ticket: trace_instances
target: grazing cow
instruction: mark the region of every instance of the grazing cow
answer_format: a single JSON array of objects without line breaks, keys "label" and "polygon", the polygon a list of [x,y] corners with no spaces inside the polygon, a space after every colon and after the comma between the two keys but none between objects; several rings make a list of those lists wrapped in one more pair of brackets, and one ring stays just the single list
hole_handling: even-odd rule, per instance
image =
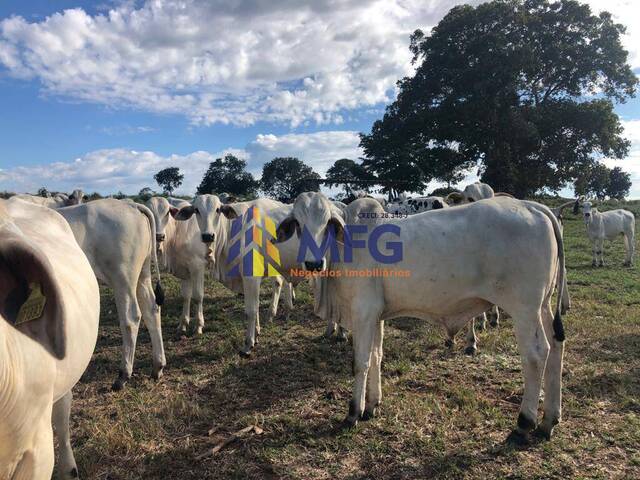
[{"label": "grazing cow", "polygon": [[[67,221],[78,243],[87,257],[97,278],[113,289],[123,341],[121,370],[112,387],[115,391],[122,389],[132,374],[139,323],[142,317],[150,335],[153,354],[152,376],[156,379],[160,378],[166,363],[161,330],[160,307],[164,297],[161,287],[155,245],[156,228],[153,215],[144,205],[128,203],[113,199],[102,199],[87,203],[63,208],[57,210]],[[153,260],[158,273],[155,291],[152,285],[151,266]]]},{"label": "grazing cow", "polygon": [[447,196],[446,201],[450,204],[464,204],[494,197],[494,192],[490,185],[480,182],[476,182],[466,186],[462,192],[453,192]]},{"label": "grazing cow", "polygon": [[626,255],[624,265],[629,267],[633,264],[635,248],[635,218],[632,212],[622,209],[611,210],[604,212],[600,212],[594,207],[592,202],[588,201],[582,203],[582,212],[586,227],[587,234],[592,243],[593,258],[592,262],[592,266],[604,266],[604,240],[613,240],[621,235],[624,237]]},{"label": "grazing cow", "polygon": [[[544,376],[544,417],[537,430],[548,439],[561,417],[561,380],[564,333],[562,324],[559,299],[554,311],[550,301],[559,275],[558,289],[562,290],[564,271],[563,242],[559,224],[550,210],[540,205],[535,207],[511,198],[498,198],[461,207],[420,214],[386,223],[397,228],[395,232],[383,232],[377,243],[388,248],[402,246],[402,258],[390,266],[375,259],[366,248],[353,249],[353,260],[347,267],[361,271],[388,268],[402,275],[334,276],[335,287],[327,293],[336,296],[341,322],[353,331],[355,384],[346,423],[353,427],[360,419],[373,418],[382,396],[380,371],[384,320],[406,315],[438,322],[451,331],[458,330],[472,318],[486,310],[493,304],[500,306],[513,316],[517,341],[523,365],[525,387],[516,430],[510,438],[522,442],[536,425],[541,385]],[[320,239],[333,231],[337,240],[352,245],[343,220],[332,213],[328,200],[321,193],[303,193],[296,198],[291,216],[278,226],[278,240],[287,240],[297,230],[306,229],[312,237]],[[325,262],[312,255],[305,261]],[[489,226],[493,232],[490,239],[485,236]],[[468,238],[477,239],[471,245]]]},{"label": "grazing cow", "polygon": [[204,323],[203,303],[204,295],[204,274],[208,267],[211,260],[211,253],[206,244],[201,241],[201,236],[195,216],[187,221],[176,221],[175,217],[179,211],[179,206],[189,206],[188,202],[181,200],[172,205],[165,197],[152,197],[146,204],[155,217],[156,229],[156,246],[162,262],[167,271],[181,280],[181,292],[183,299],[183,309],[178,328],[178,335],[185,334],[189,325],[191,316],[191,299],[196,301],[196,313],[197,323],[195,332],[198,336],[203,333]]},{"label": "grazing cow", "polygon": [[[256,338],[260,333],[259,308],[259,294],[262,277],[244,275],[240,277],[229,277],[227,273],[231,234],[231,220],[244,214],[250,207],[254,206],[277,222],[289,212],[286,205],[271,199],[260,199],[252,201],[227,204],[222,204],[219,198],[214,195],[199,195],[194,199],[193,203],[184,205],[174,215],[176,220],[195,223],[201,238],[197,240],[203,248],[210,252],[209,259],[212,264],[215,278],[233,291],[244,294],[245,310],[247,321],[245,344],[240,353],[244,357],[249,356],[256,342]],[[272,301],[270,308],[270,319],[276,314],[283,281],[282,276],[274,276],[275,283]],[[296,255],[293,247],[285,249],[290,253],[280,252],[281,264],[292,263],[286,259]],[[292,290],[288,285],[286,289],[288,303],[291,304]]]},{"label": "grazing cow", "polygon": [[97,339],[100,304],[98,284],[87,260],[64,219],[52,210],[17,199],[0,202],[0,479],[47,480],[51,479],[54,463],[54,447],[52,423],[57,437],[57,451],[59,478],[76,478],[78,474],[70,440],[69,419],[73,386],[77,383],[90,361]]}]

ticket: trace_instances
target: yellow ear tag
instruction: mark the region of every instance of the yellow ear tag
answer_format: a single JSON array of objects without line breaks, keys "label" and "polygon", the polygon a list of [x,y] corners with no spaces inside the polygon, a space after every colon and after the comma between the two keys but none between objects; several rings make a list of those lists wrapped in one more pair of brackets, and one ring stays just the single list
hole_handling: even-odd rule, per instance
[{"label": "yellow ear tag", "polygon": [[18,313],[15,325],[18,325],[38,319],[42,316],[46,301],[46,297],[42,294],[40,283],[32,283],[29,285],[31,292],[25,303],[21,307]]}]

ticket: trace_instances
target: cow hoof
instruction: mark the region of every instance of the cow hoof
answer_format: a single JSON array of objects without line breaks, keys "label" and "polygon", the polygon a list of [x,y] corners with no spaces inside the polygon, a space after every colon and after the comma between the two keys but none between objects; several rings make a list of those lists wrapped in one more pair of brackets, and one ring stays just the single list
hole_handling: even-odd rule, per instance
[{"label": "cow hoof", "polygon": [[466,347],[464,353],[467,355],[472,356],[476,354],[477,348],[472,346],[468,346],[470,347]]},{"label": "cow hoof", "polygon": [[350,430],[356,428],[358,423],[358,418],[350,417],[352,416],[348,416],[343,420],[342,424],[342,428]]},{"label": "cow hoof", "polygon": [[369,408],[365,408],[365,410],[362,415],[362,421],[368,421],[375,418],[377,415],[377,406],[375,406],[370,409]]},{"label": "cow hoof", "polygon": [[152,371],[152,378],[157,381],[158,380],[163,377],[163,366],[159,367],[154,367]]},{"label": "cow hoof", "polygon": [[597,267],[597,262],[593,261],[592,263],[592,267]]},{"label": "cow hoof", "polygon": [[499,321],[495,320],[491,320],[493,321],[489,321],[491,322],[489,323],[492,328],[496,328],[499,327]]},{"label": "cow hoof", "polygon": [[454,341],[451,339],[446,339],[444,343],[446,348],[448,348],[450,349],[454,347]]},{"label": "cow hoof", "polygon": [[113,383],[111,388],[113,392],[119,391],[123,389],[127,382],[127,380],[121,378],[117,378]]},{"label": "cow hoof", "polygon": [[524,433],[518,429],[514,429],[509,435],[506,440],[506,443],[511,445],[520,447],[524,446],[528,446],[530,443],[529,435],[526,433]]},{"label": "cow hoof", "polygon": [[69,478],[77,478],[79,477],[78,472],[76,466],[69,471],[68,479]]},{"label": "cow hoof", "polygon": [[342,332],[337,335],[335,339],[338,343],[346,342],[348,338],[346,333]]},{"label": "cow hoof", "polygon": [[552,432],[544,428],[540,425],[534,430],[533,435],[537,438],[548,441],[551,440]]},{"label": "cow hoof", "polygon": [[244,350],[240,350],[238,353],[241,358],[249,358],[251,355],[251,351],[250,349],[246,350],[246,349]]}]

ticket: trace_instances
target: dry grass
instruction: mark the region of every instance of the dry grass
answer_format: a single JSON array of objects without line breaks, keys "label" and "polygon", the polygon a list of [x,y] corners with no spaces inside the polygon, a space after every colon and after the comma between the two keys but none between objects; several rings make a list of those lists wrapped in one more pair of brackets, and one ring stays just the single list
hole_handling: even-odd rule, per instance
[{"label": "dry grass", "polygon": [[[581,221],[572,217],[566,227],[569,282],[574,308],[566,318],[567,342],[564,377],[564,419],[552,441],[516,450],[503,442],[514,425],[522,391],[522,377],[510,320],[480,335],[479,352],[473,359],[462,354],[462,340],[452,354],[443,347],[444,335],[437,328],[412,319],[391,321],[386,330],[383,376],[384,403],[379,418],[346,432],[338,427],[346,413],[351,383],[351,346],[321,339],[324,326],[313,314],[308,288],[299,288],[294,312],[281,311],[273,324],[265,325],[253,358],[242,361],[236,353],[244,338],[242,301],[218,284],[207,282],[205,334],[201,338],[173,339],[181,304],[178,282],[165,275],[167,300],[162,316],[168,365],[165,377],[157,383],[150,380],[150,343],[147,333],[141,328],[134,377],[123,392],[113,393],[109,389],[119,367],[120,336],[111,293],[104,287],[100,335],[94,359],[76,390],[71,422],[73,440],[81,477],[95,479],[175,479],[289,478],[294,479],[421,478],[640,478],[640,268],[624,269],[622,240],[607,248],[608,266],[594,270],[590,265],[590,249]],[[251,435],[208,458],[197,460],[221,436],[252,424],[263,427],[263,435]],[[262,310],[265,314],[269,295],[263,294]],[[632,206],[638,216],[640,206]]]}]

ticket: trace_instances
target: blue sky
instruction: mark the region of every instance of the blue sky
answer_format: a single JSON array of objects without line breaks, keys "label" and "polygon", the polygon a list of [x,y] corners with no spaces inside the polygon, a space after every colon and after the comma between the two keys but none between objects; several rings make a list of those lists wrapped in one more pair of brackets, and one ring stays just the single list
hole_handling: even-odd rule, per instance
[{"label": "blue sky", "polygon": [[[457,2],[406,0],[318,0],[307,4],[291,0],[226,2],[197,0],[153,2],[129,1],[28,0],[0,2],[0,190],[32,191],[43,185],[60,191],[80,187],[88,191],[135,193],[144,186],[155,187],[152,174],[168,165],[178,165],[186,174],[183,193],[192,193],[209,162],[228,150],[248,158],[250,169],[257,174],[264,162],[281,155],[299,156],[321,173],[338,158],[359,156],[357,132],[367,131],[393,97],[395,80],[411,72],[408,36],[416,27],[430,28]],[[606,162],[631,172],[635,183],[631,196],[640,198],[640,99],[617,107],[633,146],[629,159]],[[632,0],[591,0],[593,9],[607,8],[622,21],[634,19],[624,40],[636,73],[640,67],[639,3]]]}]

